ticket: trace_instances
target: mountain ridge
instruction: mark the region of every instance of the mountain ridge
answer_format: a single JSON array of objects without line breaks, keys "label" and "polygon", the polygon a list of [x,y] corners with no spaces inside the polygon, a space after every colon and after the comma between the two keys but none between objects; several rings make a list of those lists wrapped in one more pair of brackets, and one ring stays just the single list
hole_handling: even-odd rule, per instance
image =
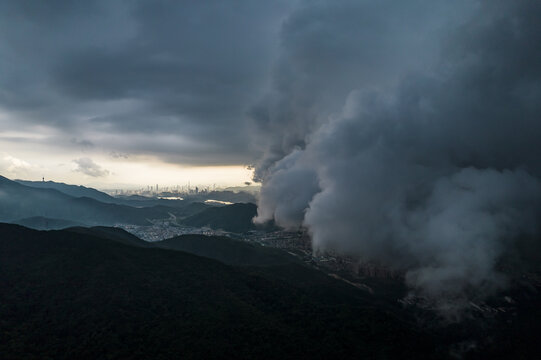
[{"label": "mountain ridge", "polygon": [[104,238],[62,230],[37,231],[11,224],[0,224],[0,334],[0,352],[7,358],[53,357],[58,359],[107,357],[113,359],[130,358],[134,359],[183,357],[188,358],[236,358],[293,359],[307,356],[315,359],[336,356],[347,358],[371,357],[377,359],[397,358],[409,354],[430,358],[435,351],[432,344],[420,341],[419,334],[429,335],[387,312],[371,309],[366,295],[329,278],[335,289],[344,289],[348,295],[342,299],[320,296],[301,287],[246,269],[226,265],[214,260],[182,252],[156,248],[140,248]]},{"label": "mountain ridge", "polygon": [[149,219],[164,219],[169,218],[171,214],[182,217],[188,216],[207,206],[187,203],[183,203],[183,207],[169,207],[161,205],[155,205],[147,207],[135,207],[127,205],[112,203],[105,203],[89,197],[73,197],[55,189],[30,187],[8,179],[0,176],[0,221],[11,222],[26,218],[37,217],[50,218],[81,223],[89,225],[112,225],[119,223],[146,225],[150,224]]},{"label": "mountain ridge", "polygon": [[198,227],[209,227],[216,230],[224,230],[230,232],[242,233],[256,228],[252,220],[257,214],[257,206],[252,203],[235,203],[235,204],[218,207],[212,207],[204,210],[198,213],[188,217],[182,220],[182,223],[189,226]]},{"label": "mountain ridge", "polygon": [[44,189],[44,188],[57,190],[67,195],[74,197],[85,197],[94,199],[102,202],[109,203],[117,203],[115,198],[107,194],[96,189],[79,185],[66,184],[66,183],[50,181],[35,181],[16,179],[12,180],[20,184],[31,187]]}]

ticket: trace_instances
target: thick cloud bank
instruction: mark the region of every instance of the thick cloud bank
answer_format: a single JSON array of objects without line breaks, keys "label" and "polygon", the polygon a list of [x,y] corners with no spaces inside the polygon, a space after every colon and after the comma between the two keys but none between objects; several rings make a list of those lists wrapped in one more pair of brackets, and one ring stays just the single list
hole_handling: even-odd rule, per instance
[{"label": "thick cloud bank", "polygon": [[541,24],[541,3],[532,1],[453,2],[453,8],[440,2],[356,2],[311,2],[290,16],[282,31],[282,53],[275,71],[274,88],[252,111],[256,129],[261,131],[265,154],[256,168],[256,175],[263,183],[256,222],[273,219],[286,228],[308,227],[316,250],[330,249],[386,264],[405,271],[407,283],[420,294],[434,298],[463,298],[473,294],[487,294],[505,285],[505,279],[497,272],[497,263],[512,247],[516,237],[538,235],[541,216]]}]

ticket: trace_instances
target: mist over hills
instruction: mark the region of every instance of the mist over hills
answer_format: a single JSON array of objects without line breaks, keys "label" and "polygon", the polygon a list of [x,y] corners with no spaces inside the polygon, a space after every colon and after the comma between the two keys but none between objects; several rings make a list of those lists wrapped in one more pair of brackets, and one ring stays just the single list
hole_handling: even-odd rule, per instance
[{"label": "mist over hills", "polygon": [[405,281],[417,294],[441,301],[444,308],[486,293],[486,297],[506,287],[506,282],[496,265],[502,260],[511,256],[521,237],[531,235],[541,239],[541,86],[541,21],[541,2],[525,0],[482,0],[478,1],[305,1],[285,23],[272,87],[253,110],[257,141],[265,151],[255,166],[255,175],[262,183],[258,206],[258,222],[273,219],[282,227],[308,227],[314,248],[382,263],[407,273]]},{"label": "mist over hills", "polygon": [[[54,189],[71,196],[76,197],[88,197],[106,203],[120,204],[134,206],[142,206],[146,207],[156,205],[160,205],[174,207],[184,207],[186,202],[195,203],[202,203],[209,199],[225,202],[236,203],[256,203],[255,190],[251,187],[245,187],[249,190],[247,192],[244,187],[239,187],[228,189],[211,191],[203,193],[185,195],[185,200],[178,200],[166,199],[159,196],[154,197],[135,195],[126,195],[112,196],[96,189],[79,185],[74,185],[51,181],[32,181],[16,179],[15,181],[26,186],[44,189]],[[178,195],[171,193],[170,196]],[[165,192],[163,196],[168,195]]]},{"label": "mist over hills", "polygon": [[[140,208],[116,203],[105,203],[89,197],[74,197],[55,189],[30,187],[0,176],[0,221],[9,222],[18,221],[25,218],[40,217],[65,220],[90,225],[112,225],[118,223],[138,224],[142,225],[149,224],[149,220],[167,218],[171,215],[185,217],[208,206],[202,204],[194,205],[187,202],[181,204],[184,206],[170,207],[159,205],[154,205]],[[68,189],[73,194],[76,187],[63,184],[61,189]],[[82,193],[95,193],[93,189],[83,188]]]},{"label": "mist over hills", "polygon": [[105,203],[124,205],[136,207],[166,206],[168,207],[183,208],[187,206],[187,204],[197,204],[201,210],[209,206],[199,203],[194,200],[189,201],[162,199],[155,197],[148,197],[135,195],[114,197],[93,188],[86,187],[79,185],[74,185],[50,181],[37,181],[15,180],[17,182],[23,185],[30,187],[42,189],[53,189],[76,198],[84,197],[93,199]]},{"label": "mist over hills", "polygon": [[73,185],[51,181],[32,181],[22,180],[16,179],[15,181],[25,186],[43,189],[54,189],[73,197],[85,197],[94,199],[102,202],[109,203],[119,203],[119,201],[113,197],[105,193],[92,188],[87,187],[79,185]]}]

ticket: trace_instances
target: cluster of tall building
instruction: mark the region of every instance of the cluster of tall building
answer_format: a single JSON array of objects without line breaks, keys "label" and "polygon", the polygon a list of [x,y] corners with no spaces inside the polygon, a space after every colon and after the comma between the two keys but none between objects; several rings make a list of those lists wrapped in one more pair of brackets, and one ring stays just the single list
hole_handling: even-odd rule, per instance
[{"label": "cluster of tall building", "polygon": [[215,183],[212,187],[208,186],[201,187],[197,186],[193,187],[189,184],[185,185],[181,185],[167,186],[160,187],[159,184],[154,185],[148,185],[145,187],[137,189],[133,189],[127,190],[121,189],[110,191],[114,195],[130,195],[153,196],[159,195],[176,196],[196,195],[201,194],[206,194],[216,189]]}]

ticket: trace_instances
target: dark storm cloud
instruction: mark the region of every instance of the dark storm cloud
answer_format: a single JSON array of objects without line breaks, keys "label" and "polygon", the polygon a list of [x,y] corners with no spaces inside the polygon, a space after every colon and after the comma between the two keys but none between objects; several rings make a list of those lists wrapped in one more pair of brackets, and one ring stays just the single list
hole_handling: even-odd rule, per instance
[{"label": "dark storm cloud", "polygon": [[[484,1],[477,3],[453,3],[454,22],[445,12],[432,12],[443,26],[426,25],[421,16],[404,17],[403,21],[381,26],[403,12],[406,2],[395,3],[380,13],[375,1],[362,8],[366,28],[348,26],[348,18],[357,16],[357,1],[331,16],[327,8],[341,8],[333,2],[321,2],[292,16],[283,33],[282,61],[295,64],[296,72],[278,67],[275,90],[254,112],[255,121],[268,141],[266,155],[259,164],[258,173],[263,179],[257,222],[273,218],[286,227],[306,226],[312,235],[314,248],[320,251],[330,249],[356,255],[361,259],[378,261],[405,271],[408,284],[422,295],[459,304],[461,299],[485,295],[505,285],[505,278],[495,270],[498,262],[512,251],[515,240],[523,236],[539,235],[541,212],[540,120],[541,106],[541,27],[541,4],[529,1]],[[351,56],[321,64],[321,58],[302,56],[311,40],[315,46],[309,53],[327,52],[327,43],[318,43],[320,27],[341,41],[328,42]],[[409,38],[421,40],[420,46],[394,47],[395,43]],[[433,9],[444,9],[448,3],[431,2]],[[391,28],[393,36],[378,27]],[[296,41],[300,33],[308,40]],[[394,55],[391,61],[381,54]]]},{"label": "dark storm cloud", "polygon": [[[212,144],[216,152],[196,153],[179,157],[166,148],[160,150],[159,141],[147,149],[134,144],[133,148],[143,152],[148,151],[167,158],[179,158],[188,163],[240,164],[249,162],[252,158],[246,147],[245,108],[254,101],[267,77],[267,69],[271,62],[275,39],[286,6],[278,2],[248,1],[223,2],[161,1],[114,2],[104,1],[82,2],[61,1],[47,2],[14,1],[3,2],[1,10],[0,63],[0,105],[20,121],[30,121],[69,130],[71,135],[82,137],[78,132],[103,129],[119,134],[178,134],[198,142]],[[100,147],[110,147],[114,145],[91,139]]]},{"label": "dark storm cloud", "polygon": [[393,85],[408,71],[424,71],[432,64],[438,44],[436,40],[441,28],[460,21],[467,8],[472,6],[465,2],[457,2],[452,5],[441,1],[411,1],[407,2],[391,1],[305,1],[286,20],[281,33],[281,51],[273,75],[273,87],[269,94],[251,110],[255,128],[262,136],[256,139],[255,144],[261,147],[264,155],[256,169],[256,177],[261,178],[268,167],[296,147],[304,147],[306,141],[305,137],[313,131],[341,106],[350,91],[361,86],[366,89],[382,89]]}]

